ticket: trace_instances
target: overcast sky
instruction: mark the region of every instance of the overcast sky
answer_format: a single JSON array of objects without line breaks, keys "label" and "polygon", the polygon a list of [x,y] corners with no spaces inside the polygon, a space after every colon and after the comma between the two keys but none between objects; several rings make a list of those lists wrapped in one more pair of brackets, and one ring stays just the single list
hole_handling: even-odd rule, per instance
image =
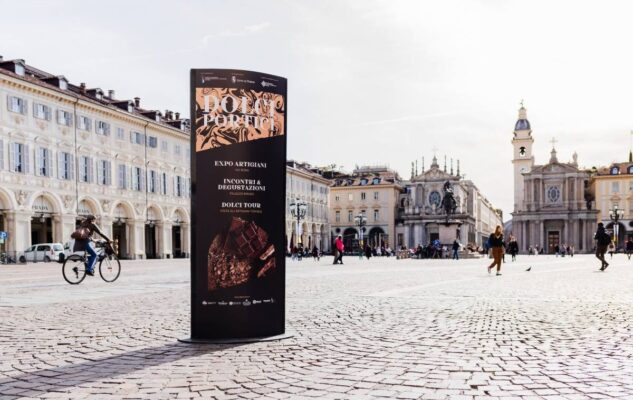
[{"label": "overcast sky", "polygon": [[118,98],[140,97],[143,107],[188,112],[189,68],[232,68],[259,71],[284,76],[289,79],[288,110],[288,157],[318,165],[337,164],[350,171],[357,164],[387,164],[409,178],[411,161],[425,157],[427,169],[435,147],[439,158],[460,159],[462,170],[507,217],[513,206],[512,133],[520,101],[524,99],[535,140],[534,148],[537,163],[548,162],[552,136],[556,138],[559,161],[570,161],[573,152],[578,151],[580,165],[589,167],[627,160],[633,124],[633,31],[631,2],[601,1],[341,1],[60,1],[0,0],[1,20],[0,53],[6,58],[23,58],[29,64],[52,73],[64,75],[73,83],[116,90]]}]

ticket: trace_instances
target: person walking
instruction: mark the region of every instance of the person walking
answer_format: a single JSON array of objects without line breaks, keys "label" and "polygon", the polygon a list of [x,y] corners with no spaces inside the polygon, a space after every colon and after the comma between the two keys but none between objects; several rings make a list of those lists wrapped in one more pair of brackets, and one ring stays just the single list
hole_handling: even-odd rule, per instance
[{"label": "person walking", "polygon": [[344,246],[342,239],[343,238],[339,235],[336,240],[335,243],[336,254],[333,265],[334,264],[343,264],[342,257],[343,259]]},{"label": "person walking", "polygon": [[94,277],[94,268],[97,258],[97,254],[94,248],[91,238],[94,233],[97,233],[109,243],[111,242],[109,238],[102,233],[94,223],[95,219],[96,219],[94,215],[87,215],[84,219],[73,233],[71,236],[75,240],[73,248],[73,252],[84,251],[88,253],[88,258],[86,264],[86,274]]},{"label": "person walking", "polygon": [[319,261],[320,257],[319,249],[318,249],[316,245],[315,245],[312,250],[312,254],[314,261]]},{"label": "person walking", "polygon": [[616,247],[613,241],[611,241],[608,246],[608,252],[610,255],[611,260],[616,249]]},{"label": "person walking", "polygon": [[493,260],[492,264],[488,268],[489,275],[496,264],[497,270],[496,275],[499,276],[501,275],[500,269],[504,250],[504,241],[502,229],[501,225],[497,225],[494,232],[490,235],[489,240]]},{"label": "person walking", "polygon": [[594,238],[596,241],[596,256],[601,262],[601,266],[600,271],[604,271],[609,265],[604,258],[604,256],[611,241],[611,237],[605,231],[604,225],[601,221],[598,225]]},{"label": "person walking", "polygon": [[302,242],[301,244],[300,242],[297,251],[298,261],[302,261],[304,254],[304,250]]},{"label": "person walking", "polygon": [[631,259],[631,255],[633,254],[633,241],[631,237],[629,237],[626,243],[626,253],[629,260]]},{"label": "person walking", "polygon": [[[519,248],[518,247],[518,243],[515,237],[511,235],[510,239],[508,247],[509,247],[509,251],[511,255],[513,263],[515,260],[516,262],[516,256],[518,252]],[[532,250],[532,248],[530,248],[530,253]]]},{"label": "person walking", "polygon": [[368,244],[366,244],[364,249],[365,257],[369,260],[372,256],[372,249],[370,245]]},{"label": "person walking", "polygon": [[452,245],[452,250],[453,252],[452,259],[457,260],[459,260],[459,256],[458,251],[460,247],[460,245],[457,239],[455,239]]}]

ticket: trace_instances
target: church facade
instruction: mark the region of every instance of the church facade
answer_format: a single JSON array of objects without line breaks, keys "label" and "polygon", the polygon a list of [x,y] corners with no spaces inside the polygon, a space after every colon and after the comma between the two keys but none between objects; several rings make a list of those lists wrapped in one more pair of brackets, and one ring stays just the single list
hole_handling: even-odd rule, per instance
[{"label": "church facade", "polygon": [[568,245],[574,247],[576,252],[591,252],[594,246],[593,235],[595,231],[598,212],[594,207],[590,186],[591,176],[590,171],[578,167],[577,153],[573,153],[572,162],[559,162],[554,140],[549,162],[543,165],[536,165],[532,149],[534,141],[530,124],[527,118],[526,109],[522,106],[519,111],[519,116],[514,129],[512,142],[514,154],[512,162],[514,169],[514,211],[512,215],[512,233],[517,239],[521,252],[526,252],[528,248],[537,246],[546,253],[553,253],[556,246]]},{"label": "church facade", "polygon": [[[450,173],[447,169],[446,159],[442,170],[434,156],[430,169],[419,174],[412,170],[412,176],[410,180],[402,183],[405,189],[400,195],[399,199],[398,218],[396,228],[396,243],[398,247],[405,246],[411,248],[419,244],[426,245],[438,238],[443,244],[450,245],[456,238],[462,245],[473,244],[482,246],[496,225],[502,225],[502,219],[500,214],[482,194],[472,181],[463,179],[459,169],[459,162],[455,174],[451,163]],[[447,194],[445,188],[449,188],[454,199],[454,209],[448,217],[443,206]]]}]

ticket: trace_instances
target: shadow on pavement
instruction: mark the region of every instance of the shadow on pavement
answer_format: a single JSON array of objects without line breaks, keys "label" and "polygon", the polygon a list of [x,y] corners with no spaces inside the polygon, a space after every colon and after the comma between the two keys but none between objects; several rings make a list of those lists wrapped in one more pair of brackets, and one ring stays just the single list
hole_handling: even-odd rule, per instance
[{"label": "shadow on pavement", "polygon": [[166,363],[179,361],[184,359],[225,350],[245,345],[243,344],[187,344],[176,342],[157,347],[149,347],[99,359],[87,359],[83,362],[69,364],[64,366],[38,370],[0,379],[0,397],[9,396],[23,396],[34,397],[51,392],[57,392],[66,393],[72,391],[72,388],[90,382],[102,382],[115,385],[125,381],[116,379],[117,376],[124,375]]}]

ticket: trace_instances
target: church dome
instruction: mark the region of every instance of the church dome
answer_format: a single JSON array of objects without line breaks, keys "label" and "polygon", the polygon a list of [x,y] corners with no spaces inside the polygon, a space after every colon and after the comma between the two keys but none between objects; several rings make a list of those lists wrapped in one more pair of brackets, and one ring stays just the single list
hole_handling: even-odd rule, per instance
[{"label": "church dome", "polygon": [[526,110],[522,105],[519,111],[518,119],[515,125],[515,131],[524,130],[529,130],[531,129],[530,124],[527,118],[527,115]]},{"label": "church dome", "polygon": [[530,130],[530,124],[528,120],[526,119],[520,119],[516,122],[514,131],[523,130]]}]

